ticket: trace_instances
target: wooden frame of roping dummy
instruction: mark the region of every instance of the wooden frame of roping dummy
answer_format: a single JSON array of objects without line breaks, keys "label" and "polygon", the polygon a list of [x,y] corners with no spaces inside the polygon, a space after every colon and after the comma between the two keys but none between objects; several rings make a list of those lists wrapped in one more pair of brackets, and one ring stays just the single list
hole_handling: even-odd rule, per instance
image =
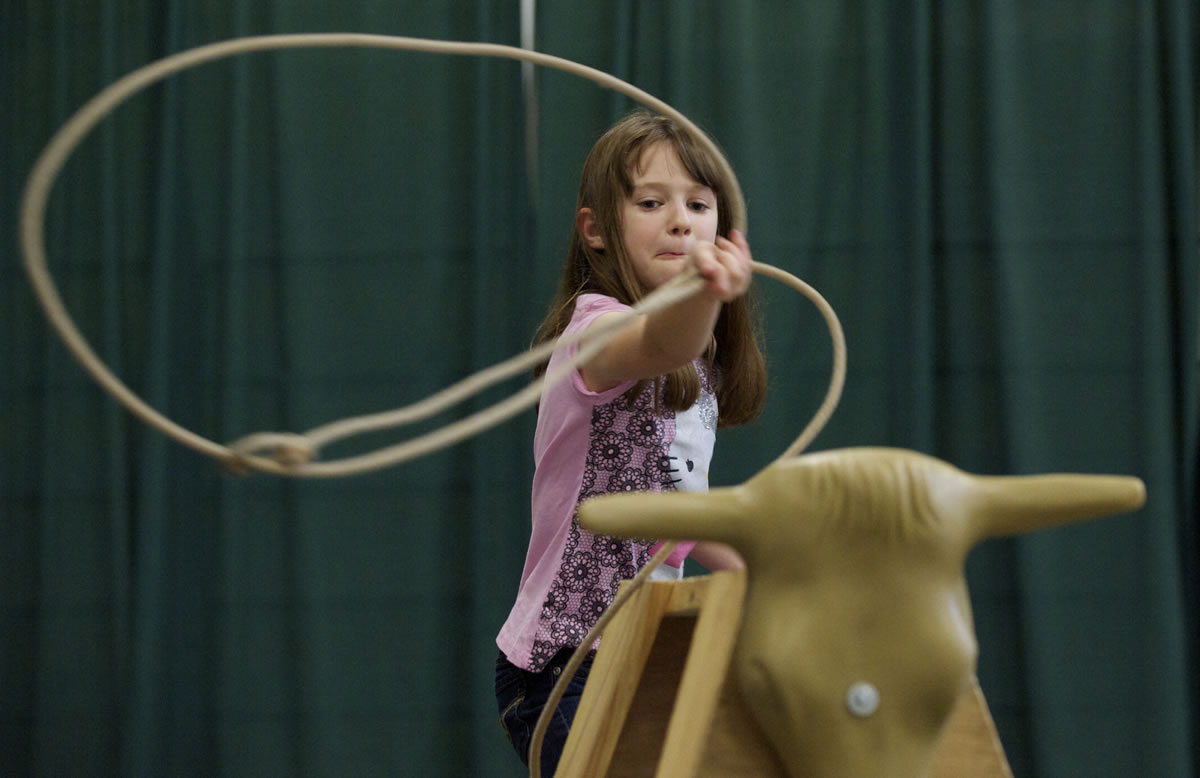
[{"label": "wooden frame of roping dummy", "polygon": [[[782,778],[788,774],[743,703],[729,670],[740,622],[746,583],[744,571],[728,571],[671,582],[651,581],[642,586],[615,617],[602,640],[556,775],[567,778],[654,776],[658,778]],[[941,735],[930,776],[936,778],[1011,778],[1012,774],[980,688],[973,678]]]}]

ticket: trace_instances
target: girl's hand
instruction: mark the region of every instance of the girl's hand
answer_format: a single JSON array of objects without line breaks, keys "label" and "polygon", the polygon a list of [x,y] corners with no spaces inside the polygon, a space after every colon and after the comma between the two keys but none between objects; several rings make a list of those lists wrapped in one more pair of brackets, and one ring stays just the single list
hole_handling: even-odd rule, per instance
[{"label": "girl's hand", "polygon": [[742,295],[748,290],[752,275],[750,248],[744,235],[736,230],[731,230],[729,239],[718,236],[715,243],[704,242],[695,244],[690,253],[692,263],[706,283],[705,293],[710,297],[721,302],[728,302]]}]

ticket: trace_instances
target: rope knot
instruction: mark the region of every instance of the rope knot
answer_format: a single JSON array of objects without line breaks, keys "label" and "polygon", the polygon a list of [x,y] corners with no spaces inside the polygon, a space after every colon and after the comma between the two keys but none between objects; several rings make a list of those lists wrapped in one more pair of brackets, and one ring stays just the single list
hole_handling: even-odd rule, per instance
[{"label": "rope knot", "polygon": [[252,434],[229,445],[229,453],[224,463],[227,470],[235,475],[245,475],[255,468],[251,460],[256,457],[266,457],[287,468],[295,468],[310,462],[316,457],[318,449],[311,439],[303,435],[292,433],[265,432]]}]

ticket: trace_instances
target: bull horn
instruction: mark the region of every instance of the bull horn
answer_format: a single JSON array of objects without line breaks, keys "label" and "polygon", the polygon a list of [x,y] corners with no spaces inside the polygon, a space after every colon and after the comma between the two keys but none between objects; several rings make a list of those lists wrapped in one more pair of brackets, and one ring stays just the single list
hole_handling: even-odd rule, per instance
[{"label": "bull horn", "polygon": [[582,526],[595,533],[627,537],[652,537],[676,539],[717,541],[737,546],[744,536],[747,523],[745,506],[740,486],[695,493],[675,492],[641,492],[604,495],[587,500],[579,507],[579,521]]},{"label": "bull horn", "polygon": [[1146,495],[1144,483],[1134,476],[1050,474],[1027,476],[978,476],[973,478],[971,519],[973,532],[972,544],[988,538],[1012,536],[1079,521],[1138,509],[1144,504]]}]

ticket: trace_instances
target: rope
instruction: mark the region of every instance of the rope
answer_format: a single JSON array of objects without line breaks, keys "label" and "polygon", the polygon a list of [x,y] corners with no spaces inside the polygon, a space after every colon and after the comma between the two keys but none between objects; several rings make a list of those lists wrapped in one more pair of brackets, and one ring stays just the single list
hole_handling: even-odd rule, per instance
[{"label": "rope", "polygon": [[[411,50],[443,54],[485,56],[513,59],[570,72],[621,93],[674,120],[709,148],[731,186],[730,200],[732,224],[745,231],[745,206],[736,178],[722,154],[704,133],[683,115],[659,99],[607,73],[565,59],[530,50],[497,44],[457,42],[355,33],[314,33],[247,37],[223,41],[180,52],[148,64],[115,81],[87,102],[64,124],[47,145],[33,167],[22,198],[20,236],[27,274],[46,316],[74,357],[102,388],[144,422],[183,445],[222,461],[234,471],[252,470],[298,477],[324,477],[350,475],[391,466],[445,447],[504,420],[536,402],[537,392],[524,392],[485,413],[404,444],[364,456],[318,464],[310,462],[320,445],[295,434],[266,433],[246,438],[234,446],[222,445],[180,426],[146,403],[107,368],[79,331],[63,303],[47,267],[44,239],[45,210],[51,188],[64,163],[96,124],[132,95],[178,72],[206,63],[250,52],[298,48],[351,47]],[[263,445],[276,451],[271,458],[256,453]],[[364,430],[368,418],[378,422],[380,417],[365,417],[354,425]],[[317,428],[318,436],[329,435],[329,428]],[[599,343],[589,354],[604,347]],[[468,378],[466,389],[474,387]]]},{"label": "rope", "polygon": [[[391,428],[424,419],[546,359],[554,347],[551,343],[478,373],[418,403],[391,412],[357,417],[321,426],[303,434],[267,432],[253,434],[226,446],[188,430],[151,407],[112,373],[81,334],[62,301],[47,266],[44,238],[45,210],[54,181],[72,152],[101,120],[134,94],[176,73],[209,62],[246,53],[281,49],[327,47],[356,47],[412,50],[445,54],[502,57],[563,70],[615,90],[674,120],[709,148],[730,184],[731,221],[735,228],[745,231],[745,205],[737,180],[724,156],[707,135],[672,107],[640,89],[602,71],[536,51],[497,44],[457,42],[352,33],[319,33],[247,37],[219,42],[180,52],[143,66],[111,84],[82,106],[52,138],[32,168],[22,199],[20,236],[28,277],[47,318],[74,357],[96,382],[139,419],[181,444],[220,461],[235,472],[258,471],[294,477],[340,477],[390,467],[447,447],[508,419],[536,403],[542,391],[604,348],[624,322],[678,302],[702,287],[693,274],[684,275],[645,298],[632,311],[603,330],[593,328],[578,338],[579,352],[560,369],[489,408],[414,439],[366,454],[323,462],[313,461],[322,446],[350,435]],[[835,342],[834,373],[826,401],[800,437],[783,455],[797,452],[813,438],[831,414],[844,382],[844,340],[833,309],[808,285],[781,270],[756,262],[753,270],[781,279],[812,299],[825,316]]]},{"label": "rope", "polygon": [[[19,234],[28,277],[48,320],[75,358],[96,382],[139,419],[181,444],[220,461],[235,472],[259,471],[295,477],[330,477],[351,475],[389,467],[433,452],[495,426],[536,403],[542,392],[602,350],[628,321],[674,304],[702,290],[703,284],[694,271],[684,272],[643,299],[629,312],[603,325],[534,349],[479,372],[417,403],[389,412],[345,419],[318,427],[303,434],[259,432],[225,446],[186,429],[152,408],[109,370],[77,328],[62,301],[47,266],[44,238],[45,213],[50,191],[65,162],[92,129],[126,99],[169,76],[201,64],[251,52],[299,48],[350,47],[410,50],[441,54],[499,57],[562,70],[616,91],[675,121],[709,149],[730,189],[731,225],[740,231],[747,229],[744,200],[734,172],[712,140],[686,117],[661,100],[605,72],[533,50],[495,44],[442,41],[416,38],[352,33],[317,33],[258,36],[227,40],[176,53],[130,72],[87,101],[53,136],[31,170],[22,199]],[[545,360],[555,348],[578,342],[578,353],[534,383],[486,409],[414,439],[359,456],[324,462],[313,462],[322,446],[353,435],[395,427],[425,419]],[[814,303],[826,321],[833,343],[833,369],[829,388],[813,419],[779,458],[793,456],[806,448],[825,425],[837,405],[845,381],[846,350],[843,332],[833,309],[815,289],[788,272],[755,261],[752,270],[792,286]],[[587,652],[618,611],[678,543],[667,542],[619,594],[579,646],[556,685],[535,729],[528,760],[533,777],[540,773],[540,750],[549,717]]]}]

